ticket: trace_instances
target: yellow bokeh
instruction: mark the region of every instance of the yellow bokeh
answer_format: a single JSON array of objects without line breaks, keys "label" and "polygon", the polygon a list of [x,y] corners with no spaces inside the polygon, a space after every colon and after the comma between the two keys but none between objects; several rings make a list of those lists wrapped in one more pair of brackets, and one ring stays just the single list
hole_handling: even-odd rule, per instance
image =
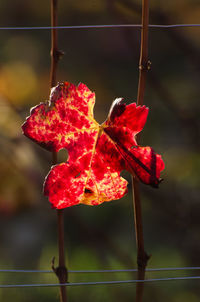
[{"label": "yellow bokeh", "polygon": [[37,85],[37,78],[35,73],[33,69],[29,64],[23,62],[17,61],[13,61],[15,62],[10,62],[2,66],[0,70],[0,94],[5,98],[9,100],[13,105],[20,106],[26,104],[30,104],[36,91]]}]

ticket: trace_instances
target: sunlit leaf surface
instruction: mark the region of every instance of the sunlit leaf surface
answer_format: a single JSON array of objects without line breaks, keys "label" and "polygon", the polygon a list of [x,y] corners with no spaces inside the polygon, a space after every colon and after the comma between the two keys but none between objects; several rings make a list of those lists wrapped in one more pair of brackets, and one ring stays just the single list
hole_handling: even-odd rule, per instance
[{"label": "sunlit leaf surface", "polygon": [[48,197],[53,207],[60,209],[81,203],[89,205],[97,205],[103,202],[121,198],[127,191],[127,181],[120,176],[121,170],[127,170],[144,183],[157,187],[160,181],[160,173],[165,167],[160,155],[154,153],[153,149],[149,147],[142,147],[138,146],[135,139],[135,135],[143,129],[148,113],[148,109],[144,106],[138,106],[134,103],[127,105],[122,102],[122,99],[116,99],[112,105],[107,119],[104,123],[100,125],[94,120],[93,113],[93,108],[95,101],[95,94],[90,91],[85,84],[79,84],[78,87],[70,83],[66,82],[59,84],[52,89],[49,102],[43,103],[33,108],[29,117],[22,127],[25,135],[48,150],[57,152],[63,148],[67,149],[69,156],[67,162],[53,166],[45,181],[44,188],[44,192]]}]

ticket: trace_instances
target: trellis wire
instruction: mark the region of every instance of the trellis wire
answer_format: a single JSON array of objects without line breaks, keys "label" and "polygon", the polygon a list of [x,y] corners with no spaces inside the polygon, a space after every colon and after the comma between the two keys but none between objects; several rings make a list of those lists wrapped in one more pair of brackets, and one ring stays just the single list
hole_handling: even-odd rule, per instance
[{"label": "trellis wire", "polygon": [[130,280],[102,281],[82,282],[75,282],[59,284],[60,283],[52,284],[10,284],[0,285],[0,288],[20,288],[24,287],[28,288],[33,287],[50,287],[69,286],[79,286],[102,285],[116,285],[120,284],[139,283],[148,283],[152,282],[169,281],[176,281],[195,280],[199,280],[200,278],[200,276],[191,276],[189,277],[176,277],[160,278],[140,280]]},{"label": "trellis wire", "polygon": [[[42,30],[61,29],[92,29],[111,28],[140,28],[143,26],[140,24],[112,24],[110,25],[84,25],[76,26],[78,25],[72,26],[54,26],[56,27],[48,26],[38,26],[32,27],[28,26],[22,27],[0,27],[0,30]],[[171,24],[167,25],[157,24],[149,24],[149,27],[152,28],[171,28],[190,27],[200,27],[200,24]]]},{"label": "trellis wire", "polygon": [[[113,269],[109,270],[108,269],[104,270],[68,270],[68,273],[117,273],[132,272],[136,272],[139,270],[135,269]],[[147,268],[146,271],[149,272],[175,271],[192,270],[200,270],[200,267],[178,267],[172,268],[174,267],[170,267],[168,268]],[[53,273],[53,271],[51,270],[26,270],[8,269],[0,269],[0,273]]]}]

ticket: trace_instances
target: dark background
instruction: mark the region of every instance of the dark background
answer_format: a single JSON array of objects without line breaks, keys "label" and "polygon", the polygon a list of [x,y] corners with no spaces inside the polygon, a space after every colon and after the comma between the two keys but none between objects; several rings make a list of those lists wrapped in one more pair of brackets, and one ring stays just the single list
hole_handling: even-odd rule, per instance
[{"label": "dark background", "polygon": [[[158,190],[141,185],[145,243],[146,249],[152,256],[149,262],[149,267],[169,267],[200,266],[200,200],[199,196],[200,144],[199,136],[200,126],[199,118],[200,96],[200,28],[179,28],[175,29],[149,29],[149,57],[152,63],[152,69],[148,75],[145,97],[145,103],[150,109],[147,123],[142,133],[141,145],[151,145],[157,153],[162,154],[166,167],[161,176],[165,179]],[[37,146],[22,135],[21,125],[29,114],[29,108],[49,98],[50,51],[50,30],[45,30],[0,30],[0,207],[0,269],[50,269],[52,256],[57,256],[57,237],[56,214],[42,193],[43,181],[51,166],[51,154]],[[112,101],[117,97],[124,97],[128,102],[136,100],[138,80],[138,66],[140,46],[140,30],[134,28],[110,29],[59,30],[59,48],[65,52],[58,68],[58,81],[70,81],[76,84],[83,82],[96,93],[95,117],[100,123],[105,120]],[[65,240],[67,265],[69,269],[123,269],[136,267],[136,251],[131,190],[130,184],[128,193],[123,199],[93,207],[79,205],[65,210]],[[59,0],[59,25],[76,25],[141,23],[141,0],[84,0]],[[12,1],[0,0],[0,26],[50,26],[50,1],[26,0]],[[155,1],[150,1],[150,24],[200,23],[200,3],[196,0]],[[144,301],[196,302],[200,299],[199,280],[194,281],[181,281],[161,282],[145,285]],[[68,289],[69,301],[135,301],[135,284],[126,285],[82,287]],[[1,301],[59,301],[58,289],[38,288],[34,289],[0,289],[0,297]],[[0,284],[27,283],[55,283],[58,279],[52,274],[22,274],[0,273]],[[137,275],[131,274],[69,274],[69,281],[90,281],[135,279]],[[148,273],[147,277],[154,278],[198,275],[198,271],[184,272]],[[62,153],[59,161],[65,160],[67,155]],[[122,174],[130,181],[130,176],[123,172]]]}]

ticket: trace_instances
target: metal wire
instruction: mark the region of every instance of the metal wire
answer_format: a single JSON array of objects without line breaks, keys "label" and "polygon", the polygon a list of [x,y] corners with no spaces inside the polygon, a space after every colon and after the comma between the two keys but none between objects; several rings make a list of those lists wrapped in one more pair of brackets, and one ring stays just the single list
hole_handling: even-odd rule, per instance
[{"label": "metal wire", "polygon": [[59,283],[53,284],[4,284],[6,285],[1,284],[0,287],[1,288],[14,288],[41,287],[51,287],[70,286],[85,286],[96,285],[115,285],[120,284],[139,283],[159,282],[162,281],[176,281],[195,280],[199,280],[200,278],[200,276],[193,276],[189,277],[176,277],[148,279],[142,280],[129,280],[103,281],[83,282],[76,282],[60,284]]},{"label": "metal wire", "polygon": [[[111,25],[93,25],[67,26],[54,26],[56,27],[48,26],[38,26],[30,27],[32,26],[16,27],[0,27],[0,30],[42,30],[61,29],[93,29],[112,28],[140,28],[143,26],[140,24],[113,24]],[[172,24],[168,25],[154,24],[149,24],[149,28],[171,28],[190,27],[200,27],[200,24]]]},{"label": "metal wire", "polygon": [[[121,273],[132,272],[136,272],[139,270],[135,269],[112,269],[110,270],[106,269],[104,270],[68,270],[68,273],[110,273]],[[193,270],[200,270],[200,267],[178,267],[172,268],[174,267],[170,267],[166,268],[148,268],[147,267],[146,272],[155,272],[174,271]],[[0,269],[0,273],[55,273],[51,270],[26,270],[8,269]]]}]

